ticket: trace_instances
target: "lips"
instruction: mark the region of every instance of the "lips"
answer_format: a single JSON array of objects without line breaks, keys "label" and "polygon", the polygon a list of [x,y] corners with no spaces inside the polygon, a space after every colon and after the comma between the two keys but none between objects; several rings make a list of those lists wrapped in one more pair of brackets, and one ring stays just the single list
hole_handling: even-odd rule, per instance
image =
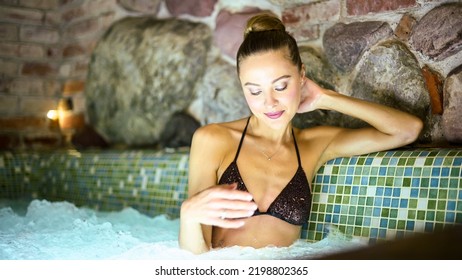
[{"label": "lips", "polygon": [[265,115],[271,119],[277,119],[285,112],[283,111],[276,111],[278,112],[273,112],[265,113]]}]

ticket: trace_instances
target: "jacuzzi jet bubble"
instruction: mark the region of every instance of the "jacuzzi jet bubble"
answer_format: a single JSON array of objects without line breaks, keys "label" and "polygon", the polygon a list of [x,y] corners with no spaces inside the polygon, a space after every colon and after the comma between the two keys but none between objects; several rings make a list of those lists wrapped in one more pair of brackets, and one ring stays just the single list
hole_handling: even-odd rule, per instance
[{"label": "jacuzzi jet bubble", "polygon": [[285,248],[269,247],[258,249],[237,246],[211,251],[201,255],[195,255],[178,247],[179,219],[170,220],[164,215],[149,217],[131,208],[124,209],[118,212],[99,212],[84,207],[79,208],[68,202],[51,202],[44,200],[34,200],[28,204],[12,201],[0,201],[0,259],[7,260],[61,260],[65,259],[80,260],[113,259],[141,259],[145,260],[154,259],[162,260],[181,259],[279,259],[318,258],[324,255],[364,245],[360,242],[346,238],[335,228],[330,229],[331,234],[326,238],[316,243],[310,243],[300,240]]}]

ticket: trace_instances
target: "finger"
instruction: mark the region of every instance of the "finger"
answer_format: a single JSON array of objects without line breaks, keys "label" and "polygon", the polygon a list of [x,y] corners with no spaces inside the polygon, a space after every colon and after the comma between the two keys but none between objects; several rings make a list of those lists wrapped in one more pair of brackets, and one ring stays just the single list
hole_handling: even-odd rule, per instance
[{"label": "finger", "polygon": [[212,220],[210,225],[219,226],[217,227],[226,228],[239,228],[245,225],[245,221],[242,219],[223,219],[217,218]]},{"label": "finger", "polygon": [[258,207],[256,203],[254,202],[236,200],[220,199],[216,199],[208,202],[208,207],[212,208],[210,209],[220,210],[224,209],[228,210],[232,210],[255,211]]},{"label": "finger", "polygon": [[252,216],[255,212],[255,210],[236,210],[224,209],[219,211],[218,211],[216,215],[220,218],[223,219],[234,219],[247,218]]},{"label": "finger", "polygon": [[236,200],[251,201],[253,198],[251,194],[245,191],[237,190],[236,191],[237,184],[232,184],[228,185],[222,185],[216,188],[214,188],[208,189],[207,195],[209,195],[216,198],[223,198],[231,200]]}]

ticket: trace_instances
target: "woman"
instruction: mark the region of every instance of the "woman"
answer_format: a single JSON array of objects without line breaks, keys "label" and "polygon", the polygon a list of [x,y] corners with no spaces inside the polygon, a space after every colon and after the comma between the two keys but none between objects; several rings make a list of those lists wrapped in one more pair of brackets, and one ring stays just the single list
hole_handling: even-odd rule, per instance
[{"label": "woman", "polygon": [[[182,203],[179,241],[180,247],[195,253],[202,253],[214,248],[238,245],[259,248],[270,245],[279,246],[289,246],[300,237],[301,226],[308,220],[312,196],[310,183],[318,170],[328,160],[338,157],[346,157],[395,148],[415,141],[422,128],[422,121],[414,116],[388,107],[360,100],[324,89],[305,77],[305,67],[301,61],[296,41],[286,31],[281,21],[274,16],[265,14],[253,17],[248,22],[244,40],[237,53],[237,71],[247,103],[252,113],[250,117],[230,122],[206,125],[197,130],[192,140],[189,169],[189,197]],[[292,126],[291,122],[296,113],[305,113],[316,109],[333,110],[366,121],[371,127],[356,129],[323,126],[306,129],[298,129]]]}]

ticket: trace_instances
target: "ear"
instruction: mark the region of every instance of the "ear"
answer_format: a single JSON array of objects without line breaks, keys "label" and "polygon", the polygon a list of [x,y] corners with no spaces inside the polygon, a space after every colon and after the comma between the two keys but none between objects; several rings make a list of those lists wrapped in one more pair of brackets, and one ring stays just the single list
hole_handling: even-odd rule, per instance
[{"label": "ear", "polygon": [[302,64],[300,72],[301,84],[303,85],[305,82],[306,77],[305,72],[306,71],[305,64]]}]

